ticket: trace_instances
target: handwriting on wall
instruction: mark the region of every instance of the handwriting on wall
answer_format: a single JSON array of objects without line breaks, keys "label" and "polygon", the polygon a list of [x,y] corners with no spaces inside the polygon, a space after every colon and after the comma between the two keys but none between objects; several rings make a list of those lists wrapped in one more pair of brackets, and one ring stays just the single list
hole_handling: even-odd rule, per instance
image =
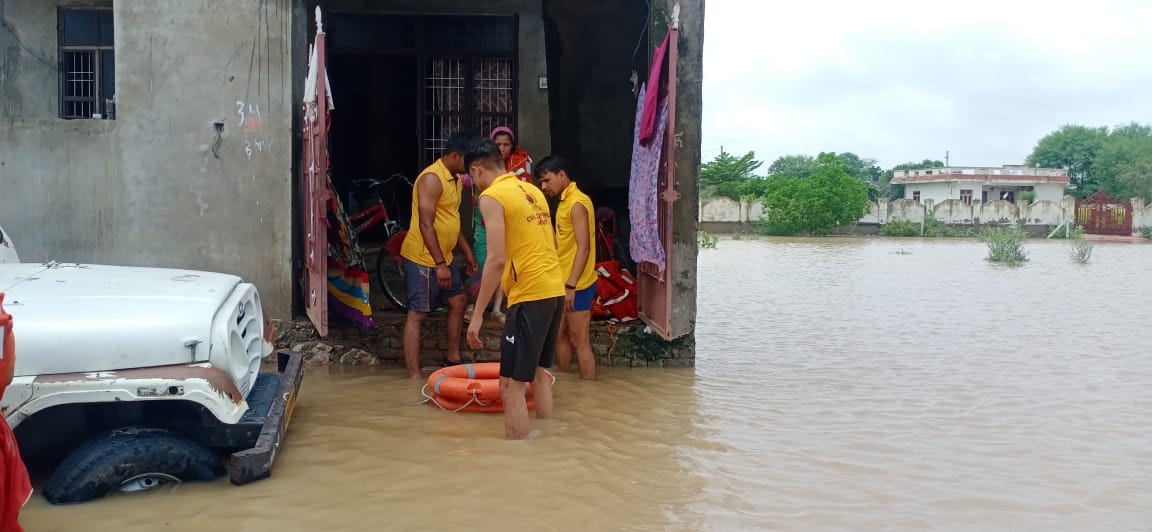
[{"label": "handwriting on wall", "polygon": [[263,117],[260,109],[260,105],[242,100],[236,100],[236,112],[239,118],[238,127],[243,134],[244,152],[248,160],[252,160],[253,156],[263,152],[268,145],[267,139],[263,135]]}]

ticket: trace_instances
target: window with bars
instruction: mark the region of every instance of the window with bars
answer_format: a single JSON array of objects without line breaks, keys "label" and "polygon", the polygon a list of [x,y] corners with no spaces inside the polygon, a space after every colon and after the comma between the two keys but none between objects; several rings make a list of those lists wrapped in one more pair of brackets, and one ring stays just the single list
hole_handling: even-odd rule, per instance
[{"label": "window with bars", "polygon": [[519,19],[514,15],[443,16],[439,15],[374,15],[358,13],[337,13],[332,15],[329,27],[333,28],[328,41],[330,53],[414,57],[417,65],[418,114],[416,120],[420,164],[430,164],[442,155],[446,139],[457,131],[485,136],[495,127],[507,126],[517,130],[518,38]]},{"label": "window with bars", "polygon": [[960,200],[965,204],[971,204],[973,199],[973,189],[960,189]]},{"label": "window with bars", "polygon": [[422,126],[423,150],[422,159],[429,163],[442,155],[445,140],[453,133],[462,131],[485,136],[495,127],[506,126],[516,129],[517,35],[517,21],[515,17],[484,16],[480,17],[436,17],[428,19],[423,50],[429,55],[422,62],[424,120]]},{"label": "window with bars", "polygon": [[114,98],[115,86],[114,35],[112,8],[59,8],[58,17],[60,117],[68,119],[101,118],[113,118],[114,106],[110,101]]},{"label": "window with bars", "polygon": [[447,137],[457,132],[463,131],[485,136],[496,127],[503,126],[515,127],[515,64],[512,58],[435,58],[427,60],[425,68],[424,159],[430,162],[443,155],[443,146]]}]

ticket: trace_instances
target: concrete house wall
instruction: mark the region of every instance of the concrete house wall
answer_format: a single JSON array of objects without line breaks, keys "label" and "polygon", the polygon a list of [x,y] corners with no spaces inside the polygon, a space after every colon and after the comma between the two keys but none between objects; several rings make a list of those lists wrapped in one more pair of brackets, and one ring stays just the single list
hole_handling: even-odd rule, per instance
[{"label": "concrete house wall", "polygon": [[[118,0],[114,2],[70,1],[6,2],[7,29],[0,29],[0,223],[20,242],[23,261],[54,260],[205,269],[241,275],[257,284],[270,315],[286,317],[290,311],[292,288],[291,241],[291,118],[296,106],[291,100],[290,0]],[[114,12],[117,111],[115,120],[65,120],[58,118],[57,5],[112,7]],[[217,156],[212,150],[217,120],[224,124]]]},{"label": "concrete house wall", "polygon": [[[952,199],[961,200],[960,190],[973,190],[973,202],[981,201],[983,191],[988,191],[989,201],[998,199],[1004,190],[1015,190],[1020,184],[987,184],[975,182],[954,181],[956,182],[925,182],[913,183],[905,185],[905,199],[913,199],[913,191],[920,191],[922,201],[932,200],[936,203]],[[1029,183],[1025,186],[1032,186],[1035,193],[1035,201],[1043,201],[1060,202],[1064,196],[1065,185],[1060,183]]]},{"label": "concrete house wall", "polygon": [[[238,274],[256,283],[272,318],[291,318],[296,287],[299,112],[315,3],[293,0],[41,0],[4,3],[6,23],[0,35],[0,222],[19,243],[24,260],[54,260],[203,269]],[[673,233],[674,332],[687,335],[694,330],[696,254],[704,1],[660,0],[645,2],[496,0],[483,4],[462,0],[320,0],[320,8],[332,12],[519,14],[518,134],[536,160],[554,151],[575,161],[586,184],[603,188],[620,213],[626,205],[634,103],[630,73],[648,74],[644,48],[633,54],[638,38],[648,35],[649,55],[678,3],[682,22],[678,93],[677,189]],[[117,106],[115,120],[59,119],[57,13],[58,6],[112,7],[114,14]],[[547,90],[536,85],[543,76],[550,78]],[[224,124],[218,140],[214,124]]]}]

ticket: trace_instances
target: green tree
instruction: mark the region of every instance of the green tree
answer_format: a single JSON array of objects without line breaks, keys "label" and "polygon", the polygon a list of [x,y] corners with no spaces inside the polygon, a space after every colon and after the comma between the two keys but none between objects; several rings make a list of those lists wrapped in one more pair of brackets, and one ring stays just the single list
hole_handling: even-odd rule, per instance
[{"label": "green tree", "polygon": [[763,201],[768,219],[762,222],[763,230],[769,234],[784,235],[809,234],[825,234],[836,227],[856,222],[867,212],[869,201],[869,185],[845,171],[844,162],[833,153],[821,153],[815,160],[815,170],[807,177],[774,177],[768,180]]},{"label": "green tree", "polygon": [[1122,198],[1126,199],[1134,197],[1141,197],[1152,204],[1152,157],[1145,157],[1135,162],[1118,171],[1115,177],[1117,185],[1122,191],[1120,194]]},{"label": "green tree", "polygon": [[1110,136],[1107,127],[1089,127],[1067,123],[1041,139],[1026,160],[1027,164],[1050,168],[1062,168],[1067,170],[1071,179],[1071,192],[1076,196],[1085,197],[1097,191],[1100,187],[1094,163],[1096,157]]},{"label": "green tree", "polygon": [[819,166],[815,157],[804,155],[786,155],[778,158],[768,167],[768,173],[771,178],[803,178],[808,177],[816,171]]},{"label": "green tree", "polygon": [[1127,199],[1133,197],[1142,197],[1152,202],[1152,130],[1130,129],[1125,128],[1113,131],[1093,161],[1093,171],[1099,180],[1100,188],[1121,199]]},{"label": "green tree", "polygon": [[764,181],[761,177],[755,175],[755,171],[764,164],[760,161],[756,160],[754,151],[750,151],[743,156],[737,157],[721,149],[721,153],[711,161],[700,166],[700,184],[702,189],[710,189],[714,195],[738,199],[742,196],[749,194],[749,189],[756,189],[759,185],[750,184],[754,181]]},{"label": "green tree", "polygon": [[877,161],[874,159],[862,158],[854,153],[850,152],[845,152],[835,155],[842,163],[845,171],[850,175],[864,181],[869,182],[878,181],[883,172],[881,168],[877,166]]},{"label": "green tree", "polygon": [[[768,173],[772,178],[803,178],[811,176],[820,166],[816,158],[808,155],[786,155],[778,158],[769,166]],[[881,177],[882,171],[878,166],[875,159],[863,158],[852,152],[831,154],[841,161],[843,168],[848,174],[864,181],[873,181]]]}]

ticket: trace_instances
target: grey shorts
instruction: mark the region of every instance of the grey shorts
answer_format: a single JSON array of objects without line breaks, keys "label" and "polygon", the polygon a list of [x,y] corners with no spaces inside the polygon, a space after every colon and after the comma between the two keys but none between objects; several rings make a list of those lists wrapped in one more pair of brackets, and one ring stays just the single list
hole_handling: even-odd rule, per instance
[{"label": "grey shorts", "polygon": [[464,293],[460,272],[456,266],[455,259],[449,265],[452,275],[452,283],[450,288],[446,289],[441,288],[438,282],[435,267],[429,267],[418,264],[403,257],[402,264],[406,280],[408,301],[407,305],[409,311],[428,313],[438,308],[440,303]]}]

